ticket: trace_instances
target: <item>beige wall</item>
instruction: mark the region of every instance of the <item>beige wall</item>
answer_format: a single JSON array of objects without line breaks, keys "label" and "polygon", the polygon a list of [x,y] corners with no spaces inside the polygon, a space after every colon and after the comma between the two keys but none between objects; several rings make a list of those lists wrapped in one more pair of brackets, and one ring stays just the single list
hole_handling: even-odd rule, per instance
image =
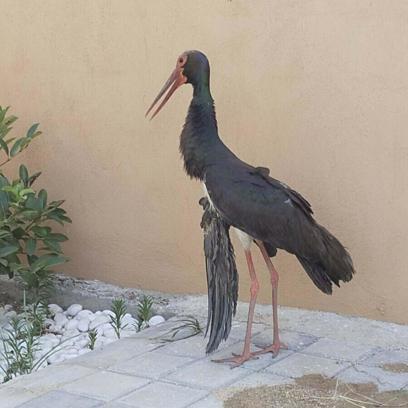
[{"label": "beige wall", "polygon": [[[272,174],[300,191],[313,203],[317,219],[339,237],[351,251],[358,273],[353,281],[330,297],[319,293],[291,255],[280,254],[275,262],[281,273],[280,301],[286,305],[342,312],[407,323],[408,295],[408,177],[408,2],[376,0],[309,1],[305,0],[269,1],[218,0],[208,1],[155,1],[129,0],[113,1],[1,0],[0,104],[10,104],[21,118],[19,130],[38,120],[45,134],[22,158],[32,169],[45,171],[40,184],[48,187],[53,198],[65,197],[74,223],[67,228],[70,239],[65,251],[73,259],[64,271],[80,277],[95,278],[123,285],[177,292],[205,292],[205,285],[198,200],[202,194],[200,185],[184,176],[178,150],[178,138],[192,90],[188,87],[182,88],[154,122],[144,120],[144,112],[170,72],[180,51],[197,48],[208,54],[212,68],[212,91],[216,102],[220,131],[226,143],[246,161],[271,168]],[[260,301],[269,302],[270,289],[265,269],[258,255],[257,267],[262,283]],[[241,282],[241,299],[247,299],[248,279],[241,251],[237,245]]]}]

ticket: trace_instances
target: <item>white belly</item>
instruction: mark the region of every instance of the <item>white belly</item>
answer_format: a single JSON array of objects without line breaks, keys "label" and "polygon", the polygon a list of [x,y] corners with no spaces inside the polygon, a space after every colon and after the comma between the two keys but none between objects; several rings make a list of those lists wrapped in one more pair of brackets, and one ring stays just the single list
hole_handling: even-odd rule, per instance
[{"label": "white belly", "polygon": [[[232,228],[238,237],[241,243],[245,250],[249,250],[254,240],[255,239],[243,231],[237,228],[233,227]],[[204,182],[202,184],[203,190],[205,195],[209,201],[211,206],[215,209],[216,209],[208,193],[208,191]]]}]

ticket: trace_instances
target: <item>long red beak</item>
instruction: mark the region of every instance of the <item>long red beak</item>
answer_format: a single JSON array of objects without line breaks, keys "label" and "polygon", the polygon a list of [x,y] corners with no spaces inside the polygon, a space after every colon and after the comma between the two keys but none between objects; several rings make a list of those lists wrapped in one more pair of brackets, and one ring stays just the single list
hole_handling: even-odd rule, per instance
[{"label": "long red beak", "polygon": [[164,94],[166,94],[160,104],[154,112],[150,118],[151,121],[158,113],[170,98],[177,88],[186,83],[187,79],[183,74],[181,67],[177,66],[172,73],[160,91],[147,111],[145,115],[147,117],[148,115]]}]

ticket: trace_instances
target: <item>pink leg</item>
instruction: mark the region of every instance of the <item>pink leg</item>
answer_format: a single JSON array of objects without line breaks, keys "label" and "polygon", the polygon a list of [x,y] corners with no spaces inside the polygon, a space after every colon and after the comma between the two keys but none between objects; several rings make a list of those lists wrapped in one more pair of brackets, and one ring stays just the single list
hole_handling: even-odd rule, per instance
[{"label": "pink leg", "polygon": [[281,349],[285,349],[288,347],[286,345],[280,342],[279,334],[278,319],[278,312],[277,307],[278,303],[277,299],[278,287],[279,275],[269,257],[264,245],[261,241],[256,241],[259,247],[267,266],[270,273],[270,276],[272,288],[272,299],[273,321],[273,344],[264,348],[260,351],[253,353],[256,355],[271,352],[275,358],[278,354]]},{"label": "pink leg", "polygon": [[212,361],[219,363],[228,362],[233,363],[235,367],[241,365],[246,361],[254,357],[254,353],[251,353],[250,349],[250,345],[252,332],[252,326],[256,301],[257,296],[259,289],[259,283],[257,279],[254,267],[250,250],[245,250],[245,254],[248,266],[251,281],[250,294],[250,303],[247,322],[246,332],[243,351],[241,355],[233,355],[233,357],[217,360]]}]

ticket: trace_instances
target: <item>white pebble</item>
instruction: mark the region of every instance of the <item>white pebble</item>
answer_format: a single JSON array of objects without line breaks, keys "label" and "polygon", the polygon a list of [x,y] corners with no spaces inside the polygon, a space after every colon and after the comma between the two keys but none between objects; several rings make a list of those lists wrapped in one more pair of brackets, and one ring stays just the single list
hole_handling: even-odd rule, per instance
[{"label": "white pebble", "polygon": [[129,329],[129,328],[134,329],[134,327],[138,325],[138,321],[130,315],[125,315],[122,320],[122,325]]},{"label": "white pebble", "polygon": [[87,332],[89,328],[89,320],[85,318],[78,320],[78,324],[77,327],[79,331],[83,332]]},{"label": "white pebble", "polygon": [[54,320],[57,326],[63,327],[68,321],[67,317],[62,313],[56,313],[54,317]]},{"label": "white pebble", "polygon": [[67,310],[67,314],[72,317],[76,316],[83,308],[82,305],[78,304],[72,304]]},{"label": "white pebble", "polygon": [[155,326],[164,322],[165,322],[165,318],[159,315],[155,315],[148,321],[149,326]]},{"label": "white pebble", "polygon": [[78,320],[87,318],[85,319],[93,320],[95,317],[94,313],[91,311],[87,309],[83,309],[85,310],[81,310],[74,318]]},{"label": "white pebble", "polygon": [[11,311],[13,308],[13,306],[9,304],[5,304],[7,305],[4,305],[4,310],[7,312]]},{"label": "white pebble", "polygon": [[73,320],[69,320],[65,325],[66,330],[70,330],[77,329],[79,324],[78,320],[71,319]]},{"label": "white pebble", "polygon": [[58,313],[62,313],[63,311],[63,310],[59,305],[55,304],[49,304],[48,307],[48,309],[52,315],[54,315]]},{"label": "white pebble", "polygon": [[75,342],[75,345],[81,349],[86,348],[88,346],[89,342],[89,340],[87,339],[80,339],[80,340]]},{"label": "white pebble", "polygon": [[104,310],[102,313],[108,316],[110,316],[114,317],[115,315],[113,311],[109,310]]},{"label": "white pebble", "polygon": [[10,311],[7,311],[4,315],[6,318],[11,319],[16,317],[17,315],[16,311],[12,310],[8,310]]},{"label": "white pebble", "polygon": [[103,331],[103,335],[104,337],[113,338],[117,338],[117,336],[114,329],[111,327],[109,328],[105,328]]},{"label": "white pebble", "polygon": [[100,314],[91,322],[89,327],[91,330],[103,324],[110,322],[110,318],[108,316],[101,314]]}]

